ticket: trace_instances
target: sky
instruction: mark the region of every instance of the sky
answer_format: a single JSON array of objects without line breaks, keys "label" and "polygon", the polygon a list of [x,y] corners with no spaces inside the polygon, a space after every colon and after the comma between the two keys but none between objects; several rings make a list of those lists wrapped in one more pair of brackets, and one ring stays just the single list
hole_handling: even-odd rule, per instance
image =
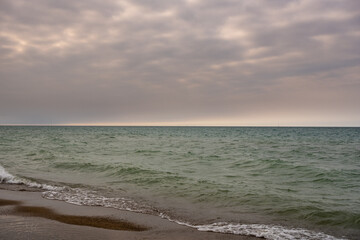
[{"label": "sky", "polygon": [[85,0],[81,1],[65,0],[0,0],[0,124],[133,125],[290,126],[360,126],[360,0],[148,0]]}]

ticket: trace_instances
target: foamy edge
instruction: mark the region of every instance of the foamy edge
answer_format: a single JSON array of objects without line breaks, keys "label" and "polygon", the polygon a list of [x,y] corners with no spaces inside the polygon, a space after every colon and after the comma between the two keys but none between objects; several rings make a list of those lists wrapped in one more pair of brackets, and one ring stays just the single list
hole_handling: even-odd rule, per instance
[{"label": "foamy edge", "polygon": [[194,225],[173,219],[169,216],[149,206],[143,204],[139,204],[132,200],[127,198],[109,198],[100,196],[95,192],[78,188],[60,187],[44,184],[37,183],[29,180],[17,177],[9,173],[0,165],[0,183],[19,184],[23,184],[30,187],[46,190],[41,194],[44,198],[52,200],[60,200],[71,204],[93,206],[100,206],[141,213],[157,215],[160,217],[184,226],[194,228],[200,231],[223,233],[239,235],[253,236],[273,240],[293,240],[297,239],[314,240],[347,240],[344,238],[339,238],[320,232],[316,232],[299,228],[288,228],[277,225],[253,224],[245,224],[222,222],[215,223],[204,225]]},{"label": "foamy edge", "polygon": [[29,187],[37,188],[52,191],[61,190],[65,188],[63,187],[58,187],[46,184],[42,184],[38,183],[22,178],[17,177],[9,173],[0,165],[0,183],[17,184],[23,184]]},{"label": "foamy edge", "polygon": [[293,240],[297,239],[326,240],[339,240],[341,239],[326,234],[321,232],[317,232],[311,231],[305,229],[297,228],[293,228],[289,229],[282,226],[273,225],[255,224],[240,224],[232,223],[220,222],[207,225],[199,225],[194,227],[200,231],[206,231],[222,233],[230,233],[239,235],[243,235],[259,237],[275,240],[286,239]]}]

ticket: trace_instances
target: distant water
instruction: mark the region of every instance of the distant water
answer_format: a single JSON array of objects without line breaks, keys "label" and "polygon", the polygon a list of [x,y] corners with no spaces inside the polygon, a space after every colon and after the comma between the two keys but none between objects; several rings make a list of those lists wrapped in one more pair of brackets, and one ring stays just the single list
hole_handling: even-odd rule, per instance
[{"label": "distant water", "polygon": [[44,189],[44,198],[63,200],[71,203],[85,205],[98,205],[153,214],[200,230],[260,236],[270,239],[337,239],[341,238],[358,239],[360,235],[360,128],[267,128],[245,127],[0,127],[0,182],[21,183]]}]

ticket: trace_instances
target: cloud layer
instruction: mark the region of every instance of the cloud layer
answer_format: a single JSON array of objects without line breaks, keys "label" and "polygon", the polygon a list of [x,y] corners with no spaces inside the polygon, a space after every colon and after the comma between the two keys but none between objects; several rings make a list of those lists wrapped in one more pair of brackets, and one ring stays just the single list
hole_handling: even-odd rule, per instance
[{"label": "cloud layer", "polygon": [[0,124],[93,123],[147,124],[166,123],[172,124],[255,125],[360,125],[360,8],[359,0],[330,0],[324,1],[302,0],[278,0],[274,1],[258,0],[239,1],[235,0],[152,0],[55,1],[49,0],[0,0]]}]

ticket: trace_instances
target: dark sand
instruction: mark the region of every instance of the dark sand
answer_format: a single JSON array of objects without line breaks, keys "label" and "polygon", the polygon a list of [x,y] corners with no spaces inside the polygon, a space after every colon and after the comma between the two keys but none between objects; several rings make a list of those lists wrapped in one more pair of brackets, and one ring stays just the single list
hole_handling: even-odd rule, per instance
[{"label": "dark sand", "polygon": [[0,239],[63,239],[127,239],[131,240],[140,239],[167,239],[171,240],[190,239],[208,240],[219,239],[257,239],[259,238],[227,234],[205,232],[201,232],[195,229],[173,223],[165,219],[155,216],[101,207],[79,206],[66,203],[61,201],[43,199],[40,192],[29,192],[27,188],[20,192],[19,189],[5,190],[6,186],[1,184],[0,197]]},{"label": "dark sand", "polygon": [[0,206],[8,206],[14,205],[15,207],[7,211],[7,215],[38,217],[57,221],[63,223],[77,225],[94,227],[108,229],[116,230],[137,231],[144,231],[148,229],[128,222],[106,217],[100,217],[80,216],[59,214],[48,208],[42,207],[26,206],[22,206],[22,202],[18,201],[0,199]]}]

